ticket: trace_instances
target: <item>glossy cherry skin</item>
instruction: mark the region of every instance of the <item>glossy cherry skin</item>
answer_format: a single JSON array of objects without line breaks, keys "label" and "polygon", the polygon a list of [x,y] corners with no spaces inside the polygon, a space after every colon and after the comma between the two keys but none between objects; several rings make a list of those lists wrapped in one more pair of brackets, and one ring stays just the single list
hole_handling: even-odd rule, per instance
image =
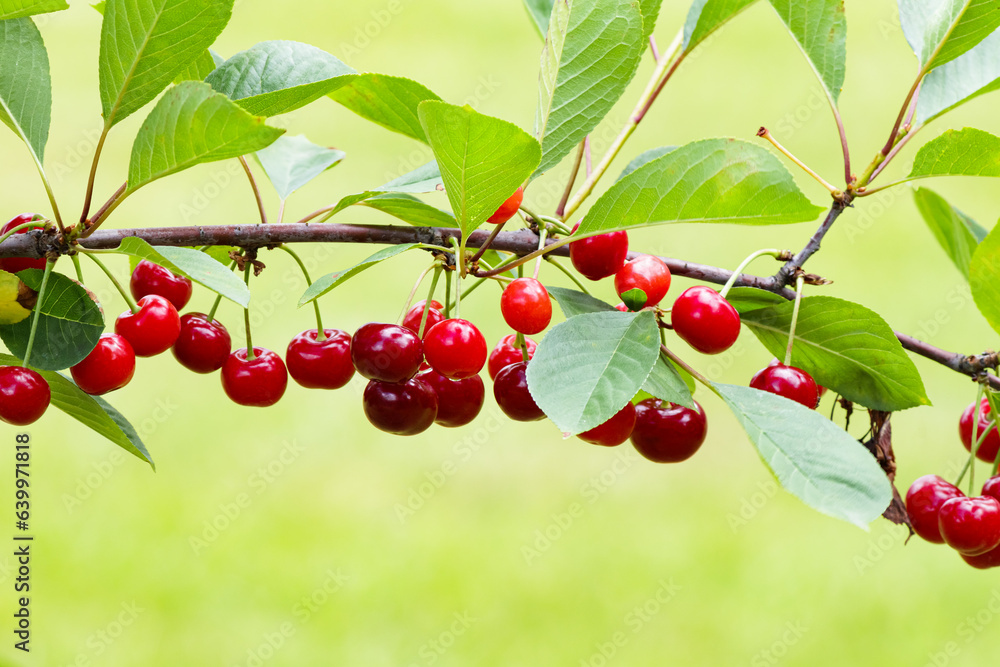
[{"label": "glossy cherry skin", "polygon": [[959,553],[963,560],[972,567],[983,570],[1000,567],[1000,546],[992,550],[977,556],[971,556]]},{"label": "glossy cherry skin", "polygon": [[352,361],[358,373],[367,379],[383,382],[404,382],[415,375],[424,359],[424,347],[420,338],[411,329],[391,324],[369,323],[359,328],[353,337],[351,347]]},{"label": "glossy cherry skin", "polygon": [[1000,475],[989,479],[983,486],[982,495],[993,497],[1000,501]]},{"label": "glossy cherry skin", "polygon": [[230,355],[232,348],[231,337],[224,325],[216,320],[209,321],[208,316],[202,313],[190,312],[180,317],[181,328],[180,333],[172,348],[173,355],[184,367],[197,373],[206,374],[219,370]]},{"label": "glossy cherry skin", "polygon": [[288,375],[286,367],[280,356],[273,351],[254,346],[254,359],[248,359],[247,348],[240,348],[229,355],[221,370],[222,385],[227,396],[237,404],[252,407],[267,407],[279,402],[287,387]]},{"label": "glossy cherry skin", "polygon": [[34,423],[44,414],[49,405],[51,397],[50,387],[41,375],[30,369],[18,366],[0,366],[0,420],[15,426],[24,426]]},{"label": "glossy cherry skin", "polygon": [[648,255],[640,255],[620,268],[615,275],[615,288],[620,297],[625,293],[633,289],[642,289],[646,295],[646,300],[643,307],[656,306],[664,298],[669,290],[671,279],[671,273],[665,263],[658,258]]},{"label": "glossy cherry skin", "polygon": [[485,401],[485,389],[483,381],[479,375],[459,380],[452,380],[430,369],[418,374],[416,379],[423,381],[433,389],[438,399],[438,409],[435,422],[439,425],[449,428],[461,427],[471,423],[480,413]]},{"label": "glossy cherry skin", "polygon": [[750,387],[775,394],[797,402],[811,409],[815,409],[819,401],[819,392],[817,384],[808,373],[798,368],[778,363],[769,366],[757,372],[751,380]]},{"label": "glossy cherry skin", "polygon": [[[994,428],[985,438],[976,453],[977,458],[988,463],[993,463],[1000,448],[1000,432]],[[959,432],[960,438],[966,450],[971,451],[972,445],[972,438],[974,403],[972,403],[962,413],[959,424]],[[982,399],[979,415],[979,421],[977,429],[977,440],[985,432],[992,418],[987,398]]]},{"label": "glossy cherry skin", "polygon": [[945,502],[954,498],[960,498],[965,496],[958,488],[936,475],[926,475],[915,480],[906,493],[906,507],[913,529],[920,537],[929,542],[937,544],[944,544],[944,539],[941,535],[939,524],[939,510]]},{"label": "glossy cherry skin", "polygon": [[170,301],[160,295],[148,295],[138,300],[139,311],[135,314],[128,310],[117,317],[114,331],[128,340],[137,357],[151,357],[170,349],[179,337],[181,325],[179,315]]},{"label": "glossy cherry skin", "polygon": [[941,534],[947,544],[964,555],[975,556],[984,554],[1000,546],[1000,501],[987,495],[972,498],[964,497],[951,499],[942,504],[939,510],[939,525]]},{"label": "glossy cherry skin", "polygon": [[[492,381],[502,369],[512,364],[524,361],[522,349],[516,346],[517,335],[512,334],[503,337],[490,353],[487,365],[489,375]],[[525,337],[525,346],[527,350],[529,360],[533,358],[537,345],[534,340]]]},{"label": "glossy cherry skin", "polygon": [[494,396],[501,410],[511,419],[515,421],[526,422],[537,421],[546,417],[543,412],[536,404],[529,391],[526,376],[527,363],[522,361],[506,367],[499,372],[494,381]]},{"label": "glossy cherry skin", "polygon": [[740,333],[741,321],[736,309],[715,290],[705,286],[695,286],[684,291],[675,301],[671,311],[671,323],[677,335],[695,349],[705,354],[718,354],[727,350],[735,343]]},{"label": "glossy cherry skin", "polygon": [[[0,269],[12,273],[16,273],[23,270],[31,268],[43,270],[47,261],[43,258],[36,259],[12,257],[13,258],[0,258]],[[15,227],[32,221],[36,215],[29,213],[24,213],[14,218],[0,228],[0,235],[5,234]],[[32,228],[27,228],[15,233],[20,234],[27,233]],[[44,226],[40,221],[38,227]]]},{"label": "glossy cherry skin", "polygon": [[[628,236],[626,231],[621,231],[589,237],[570,243],[570,256],[572,264],[578,272],[589,280],[596,281],[614,275],[622,268],[625,263],[628,252]],[[575,233],[579,226],[578,224],[571,230]]]},{"label": "glossy cherry skin", "polygon": [[424,343],[424,352],[428,364],[439,373],[451,379],[464,379],[478,374],[486,364],[488,349],[485,339],[476,326],[464,319],[451,319],[440,322],[426,333]]},{"label": "glossy cherry skin", "polygon": [[298,384],[306,388],[335,390],[346,386],[356,373],[351,357],[351,336],[342,330],[332,329],[324,329],[325,338],[319,341],[317,328],[302,332],[291,340],[287,348],[285,360],[289,374]]},{"label": "glossy cherry skin", "polygon": [[363,394],[363,410],[370,423],[380,430],[391,434],[408,436],[415,435],[427,430],[435,421],[438,411],[438,397],[430,385],[417,377],[403,383],[369,382]]},{"label": "glossy cherry skin", "polygon": [[520,207],[523,200],[523,187],[519,187],[497,210],[495,213],[488,218],[487,222],[494,224],[500,224],[506,222],[515,215]]},{"label": "glossy cherry skin", "polygon": [[636,417],[635,426],[631,435],[631,442],[638,452],[648,460],[658,463],[678,463],[691,458],[700,448],[707,434],[707,422],[704,411],[699,403],[695,403],[697,410],[651,398],[639,402],[635,407]]},{"label": "glossy cherry skin", "polygon": [[122,336],[112,333],[106,333],[101,335],[97,344],[88,356],[70,369],[72,377],[81,390],[90,395],[102,395],[126,386],[132,379],[136,365],[136,356],[130,343]]},{"label": "glossy cherry skin", "polygon": [[183,276],[179,276],[161,266],[147,260],[143,260],[138,263],[130,278],[130,291],[134,298],[138,300],[145,296],[153,294],[161,296],[170,301],[178,311],[184,308],[191,298],[193,289],[191,280]]},{"label": "glossy cherry skin", "polygon": [[[419,329],[422,319],[426,300],[421,300],[412,306],[407,312],[402,321],[403,326],[419,334]],[[432,327],[445,319],[442,311],[443,307],[438,301],[432,300],[428,313],[427,321],[424,328],[424,335]]]},{"label": "glossy cherry skin", "polygon": [[514,330],[527,335],[532,335],[542,332],[549,324],[552,317],[552,304],[548,293],[544,286],[537,280],[533,278],[518,278],[507,285],[503,292],[501,299],[501,312],[506,323]]},{"label": "glossy cherry skin", "polygon": [[622,444],[631,437],[636,421],[636,414],[635,407],[630,401],[618,413],[602,424],[578,435],[579,438],[591,444],[608,447],[614,447]]}]

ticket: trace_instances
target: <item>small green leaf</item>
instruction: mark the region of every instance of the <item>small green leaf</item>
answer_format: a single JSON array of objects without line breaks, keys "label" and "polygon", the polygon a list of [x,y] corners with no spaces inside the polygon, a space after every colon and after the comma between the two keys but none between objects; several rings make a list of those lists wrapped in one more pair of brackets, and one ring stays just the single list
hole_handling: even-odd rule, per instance
[{"label": "small green leaf", "polygon": [[0,0],[0,21],[22,18],[34,15],[42,14],[65,10],[69,8],[67,0]]},{"label": "small green leaf", "polygon": [[415,194],[432,192],[444,190],[443,181],[436,161],[431,161],[377,188],[376,192],[394,192]]},{"label": "small green leaf", "polygon": [[913,194],[919,211],[938,242],[948,255],[961,273],[968,279],[971,259],[979,243],[986,235],[986,231],[973,220],[957,209],[949,205],[942,197],[927,189],[917,189]]},{"label": "small green leaf", "polygon": [[677,149],[677,146],[665,146],[647,150],[642,153],[631,161],[622,172],[616,181],[619,181],[646,164],[671,152]]},{"label": "small green leaf", "polygon": [[203,81],[216,67],[215,60],[210,50],[206,49],[180,73],[175,77],[173,83],[178,84],[188,80]]},{"label": "small green leaf", "polygon": [[615,312],[615,308],[611,305],[587,294],[576,290],[559,287],[553,287],[545,286],[551,297],[555,298],[567,319],[583,314],[601,312]]},{"label": "small green leaf", "polygon": [[540,37],[544,39],[549,27],[549,23],[555,0],[523,0],[526,9],[533,24],[536,28]]},{"label": "small green leaf", "polygon": [[741,313],[747,312],[751,310],[768,307],[785,303],[786,299],[774,293],[755,288],[745,287],[734,287],[728,292],[726,299]]},{"label": "small green leaf", "polygon": [[900,21],[906,39],[917,56],[923,70],[928,71],[952,61],[972,49],[1000,26],[1000,8],[996,0],[898,0]]},{"label": "small green leaf", "polygon": [[823,85],[832,105],[836,106],[844,81],[846,70],[846,43],[847,27],[844,0],[769,0],[772,6],[796,41]]},{"label": "small green leaf", "polygon": [[362,200],[358,204],[386,213],[415,226],[442,227],[448,227],[457,228],[457,223],[454,217],[449,213],[432,206],[409,194],[397,193],[386,193]]},{"label": "small green leaf", "polygon": [[993,229],[977,247],[972,257],[969,270],[969,278],[973,298],[980,311],[994,330],[1000,333],[1000,223]]},{"label": "small green leaf", "polygon": [[689,53],[716,30],[757,0],[694,0],[688,14],[684,27],[683,50]]},{"label": "small green leaf", "polygon": [[913,179],[933,176],[958,175],[1000,177],[1000,138],[985,131],[973,128],[965,128],[961,130],[949,130],[921,147],[915,158],[913,167],[907,179]]},{"label": "small green leaf", "polygon": [[681,374],[674,364],[661,353],[650,374],[641,389],[653,397],[695,410],[694,400],[692,396],[694,381],[688,373]]},{"label": "small green leaf", "polygon": [[281,199],[286,199],[294,192],[343,160],[345,156],[344,151],[315,145],[302,135],[282,136],[269,146],[259,151],[255,155]]},{"label": "small green leaf", "polygon": [[30,18],[23,18],[0,21],[0,114],[0,120],[18,135],[28,148],[36,164],[41,167],[49,132],[52,98],[48,56],[40,33]]},{"label": "small green leaf", "polygon": [[437,95],[421,84],[410,79],[380,74],[369,73],[359,75],[346,85],[329,95],[332,99],[358,115],[391,131],[396,132],[426,143],[427,137],[418,117],[418,107],[421,102],[428,100],[441,100]]},{"label": "small green leaf", "polygon": [[922,81],[916,109],[916,119],[918,124],[925,124],[953,109],[983,94],[988,93],[1000,88],[1000,29],[985,39],[975,47],[956,59],[928,73]]},{"label": "small green leaf", "polygon": [[638,288],[635,288],[628,290],[620,295],[626,307],[631,311],[638,311],[645,307],[647,299],[646,292]]},{"label": "small green leaf", "polygon": [[414,243],[406,243],[385,248],[375,253],[363,261],[345,270],[325,275],[308,287],[297,304],[301,307],[324,295],[349,279],[365,270],[415,247],[420,244]]}]

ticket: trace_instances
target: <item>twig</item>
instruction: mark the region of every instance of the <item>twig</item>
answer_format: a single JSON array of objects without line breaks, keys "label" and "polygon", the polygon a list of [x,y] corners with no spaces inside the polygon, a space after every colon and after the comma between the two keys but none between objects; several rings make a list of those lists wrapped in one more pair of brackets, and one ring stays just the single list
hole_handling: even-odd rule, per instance
[{"label": "twig", "polygon": [[586,146],[586,139],[580,143],[573,166],[571,168],[570,175],[564,192],[555,212],[555,215],[561,218],[564,214],[567,203],[572,194],[572,190],[576,180],[583,158]]},{"label": "twig", "polygon": [[249,182],[254,194],[260,217],[261,224],[267,224],[267,217],[260,190],[247,161],[245,156],[239,156],[239,160],[248,178]]},{"label": "twig", "polygon": [[837,188],[828,182],[778,142],[771,134],[766,127],[760,127],[756,136],[763,138],[769,142],[780,152],[818,182],[835,197],[841,196],[841,191]]},{"label": "twig", "polygon": [[825,236],[848,205],[850,201],[840,200],[835,200],[823,222],[811,238],[806,246],[782,267],[774,276],[776,283],[782,286],[790,284],[796,271],[801,268],[810,257],[818,251]]}]

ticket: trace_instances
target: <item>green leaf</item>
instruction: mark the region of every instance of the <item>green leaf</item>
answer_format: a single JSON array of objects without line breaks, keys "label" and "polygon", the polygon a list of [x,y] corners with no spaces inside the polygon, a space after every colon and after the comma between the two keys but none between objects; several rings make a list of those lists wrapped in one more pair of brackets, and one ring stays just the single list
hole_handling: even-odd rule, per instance
[{"label": "green leaf", "polygon": [[417,194],[444,190],[443,181],[437,162],[432,161],[413,170],[377,188],[376,192],[393,192]]},{"label": "green leaf", "polygon": [[969,278],[973,298],[980,311],[994,330],[1000,333],[1000,223],[992,230],[977,247],[972,257],[969,270]]},{"label": "green leaf", "polygon": [[0,120],[18,135],[28,148],[36,164],[41,167],[50,127],[52,98],[48,56],[40,33],[30,18],[0,21],[0,111]]},{"label": "green leaf", "polygon": [[216,67],[215,59],[210,51],[206,49],[180,73],[175,77],[173,83],[178,84],[188,80],[203,81]]},{"label": "green leaf", "polygon": [[645,307],[646,302],[648,298],[645,291],[639,288],[634,288],[629,290],[628,290],[620,295],[626,308],[631,311],[638,311]]},{"label": "green leaf", "polygon": [[[99,305],[83,286],[61,274],[53,272],[50,276],[44,297],[34,309],[39,312],[37,329],[30,361],[33,367],[44,370],[59,370],[67,368],[81,361],[92,351],[105,327],[104,317]],[[25,357],[33,316],[16,324],[0,326],[0,337],[8,349],[20,359]],[[37,291],[41,285],[45,271],[37,269],[28,269],[18,273],[18,277],[29,287]]]},{"label": "green leaf", "polygon": [[298,304],[300,307],[309,303],[324,295],[336,287],[363,271],[419,245],[415,243],[405,243],[381,249],[363,261],[345,270],[325,275],[308,287],[300,299]]},{"label": "green leaf", "polygon": [[637,1],[627,0],[557,0],[542,55],[538,108],[535,123],[535,135],[542,144],[542,158],[536,173],[544,172],[555,166],[579,144],[587,134],[593,131],[621,97],[634,75],[645,47],[643,39],[643,20]]},{"label": "green leaf", "polygon": [[577,233],[580,237],[650,224],[677,222],[703,222],[760,225],[793,223],[814,220],[822,210],[808,201],[798,188],[785,167],[764,148],[736,139],[708,139],[688,144],[646,164],[619,181],[601,196],[581,223]]},{"label": "green leaf", "polygon": [[653,312],[643,311],[638,313],[602,312],[579,315],[557,325],[540,342],[527,371],[528,389],[539,408],[567,435],[575,435],[600,425],[616,414],[642,387],[656,362],[659,352],[658,329]]},{"label": "green leaf", "polygon": [[549,23],[555,0],[523,0],[526,9],[540,36],[544,39],[549,27]]},{"label": "green leaf", "polygon": [[538,142],[518,127],[505,121],[478,113],[468,106],[460,107],[436,101],[426,101],[419,105],[419,116],[440,169],[446,192],[460,227],[466,235],[487,220],[515,191],[530,175],[538,164],[541,155]]},{"label": "green leaf", "polygon": [[609,304],[585,293],[576,290],[559,287],[552,287],[546,286],[549,295],[555,299],[562,310],[567,319],[584,314],[602,312],[615,312],[615,308]]},{"label": "green leaf", "polygon": [[785,303],[786,299],[772,292],[750,287],[734,287],[729,292],[726,298],[741,314],[755,309],[764,308]]},{"label": "green leaf", "polygon": [[141,127],[133,145],[129,170],[128,187],[133,191],[155,180],[199,164],[237,157],[258,151],[273,143],[285,131],[264,125],[264,118],[252,116],[223,95],[215,92],[207,83],[189,81],[171,88],[159,101]]},{"label": "green leaf", "polygon": [[441,100],[437,95],[421,84],[410,79],[380,74],[371,73],[359,75],[346,85],[329,95],[332,99],[358,115],[391,131],[396,132],[426,143],[427,137],[418,117],[418,107],[421,102],[428,100]]},{"label": "green leaf", "polygon": [[674,364],[661,353],[648,377],[642,386],[642,390],[656,398],[683,406],[692,409],[696,409],[692,395],[694,381],[687,372],[682,376]]},{"label": "green leaf", "polygon": [[884,512],[892,498],[891,485],[878,463],[865,447],[846,432],[818,413],[786,398],[747,387],[718,384],[714,387],[740,422],[762,459],[785,489],[813,508],[832,517],[844,520],[864,529]]},{"label": "green leaf", "polygon": [[640,9],[643,20],[643,46],[653,33],[657,22],[663,0],[639,0],[640,4]]},{"label": "green leaf", "polygon": [[696,47],[716,30],[757,0],[694,0],[688,14],[684,27],[684,33],[683,48],[686,53],[693,51]]},{"label": "green leaf", "polygon": [[616,181],[619,181],[646,164],[671,152],[677,148],[677,146],[665,146],[647,150],[642,153],[631,161],[622,172]]},{"label": "green leaf", "polygon": [[787,27],[823,85],[832,105],[836,106],[844,81],[846,70],[846,45],[847,27],[844,0],[770,0],[771,5]]},{"label": "green leaf", "polygon": [[67,0],[0,0],[0,21],[22,18],[34,15],[49,13],[64,10],[69,8]]},{"label": "green leaf", "polygon": [[961,130],[949,130],[926,144],[918,151],[908,180],[933,176],[958,175],[1000,177],[1000,138],[985,131],[973,128],[965,128]]},{"label": "green leaf", "polygon": [[915,116],[918,124],[925,124],[939,117],[945,113],[981,95],[1000,88],[1000,29],[985,39],[975,47],[956,59],[932,71],[925,76],[921,85]]},{"label": "green leaf", "polygon": [[259,151],[255,155],[281,199],[286,199],[294,192],[343,160],[345,156],[344,151],[315,145],[302,135],[282,136],[269,146]]},{"label": "green leaf", "polygon": [[216,90],[226,95],[252,114],[263,116],[272,116],[287,113],[300,108],[351,82],[356,77],[356,71],[333,56],[311,45],[289,41],[269,41],[259,43],[245,51],[238,53],[219,66],[206,80]]},{"label": "green leaf", "polygon": [[216,261],[228,266],[229,266],[233,263],[229,253],[240,250],[234,246],[223,246],[211,246],[202,251],[203,252]]},{"label": "green leaf", "polygon": [[900,22],[906,39],[917,56],[923,70],[928,71],[952,61],[973,48],[1000,26],[1000,4],[995,0],[899,0]]},{"label": "green leaf", "polygon": [[961,273],[968,279],[971,259],[980,241],[986,236],[986,232],[973,220],[947,203],[942,197],[927,189],[917,189],[914,193],[915,202],[920,213],[938,242],[948,255]]},{"label": "green leaf", "polygon": [[443,227],[450,227],[454,228],[458,226],[454,216],[447,212],[430,205],[411,195],[400,193],[386,193],[362,200],[358,204],[375,209],[393,216],[414,226]]},{"label": "green leaf", "polygon": [[[833,297],[817,296],[802,298],[791,364],[809,372],[817,382],[851,401],[872,409],[893,412],[930,403],[918,371],[889,326],[878,314],[860,305]],[[789,301],[774,306],[739,312],[742,321],[774,356],[784,358],[794,304]]]}]

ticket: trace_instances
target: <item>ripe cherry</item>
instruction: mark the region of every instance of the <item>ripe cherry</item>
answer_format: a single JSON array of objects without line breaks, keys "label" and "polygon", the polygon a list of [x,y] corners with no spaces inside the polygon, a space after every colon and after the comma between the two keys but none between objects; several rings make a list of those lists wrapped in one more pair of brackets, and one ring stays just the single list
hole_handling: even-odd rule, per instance
[{"label": "ripe cherry", "polygon": [[650,461],[661,463],[676,463],[689,459],[698,451],[705,439],[707,431],[707,422],[704,411],[699,403],[695,403],[697,410],[692,409],[653,398],[640,401],[635,407],[636,421],[631,437],[631,442],[639,453]]},{"label": "ripe cherry", "polygon": [[28,368],[17,366],[0,366],[0,420],[16,426],[24,426],[35,422],[43,415],[50,403],[51,393],[48,383],[36,372]]},{"label": "ripe cherry", "polygon": [[[402,325],[415,333],[419,333],[420,324],[422,320],[426,300],[421,300],[412,306],[407,312],[402,321]],[[423,333],[425,334],[432,327],[445,319],[443,313],[443,305],[435,300],[432,299]]]},{"label": "ripe cherry", "polygon": [[[977,458],[988,463],[993,463],[1000,448],[1000,432],[995,428],[985,438],[976,453]],[[959,427],[960,438],[967,451],[971,451],[973,442],[972,438],[974,403],[971,403],[963,412],[960,418]],[[992,418],[987,398],[983,398],[980,407],[977,431],[977,439],[984,434]]]},{"label": "ripe cherry", "polygon": [[[30,258],[10,257],[12,258],[0,258],[0,269],[11,273],[15,273],[30,268],[44,270],[47,261],[43,258],[34,259]],[[0,237],[16,227],[31,222],[36,216],[30,213],[24,213],[14,218],[0,228]],[[24,234],[34,228],[26,228],[15,233],[16,234]],[[38,227],[42,227],[43,223],[39,222]]]},{"label": "ripe cherry", "polygon": [[179,337],[181,325],[178,313],[170,301],[160,295],[148,295],[138,300],[139,311],[135,313],[128,309],[118,317],[115,324],[115,331],[129,341],[137,357],[155,356],[171,348]]},{"label": "ripe cherry", "polygon": [[985,570],[1000,567],[1000,546],[992,550],[977,556],[971,556],[959,553],[966,563],[977,569]]},{"label": "ripe cherry", "polygon": [[756,389],[769,392],[797,402],[811,409],[815,409],[819,401],[819,392],[817,384],[808,373],[796,367],[785,365],[781,363],[774,363],[756,373],[751,380],[750,386]]},{"label": "ripe cherry", "polygon": [[498,373],[494,381],[494,396],[501,410],[512,420],[526,422],[541,420],[545,417],[544,413],[536,404],[529,391],[526,376],[527,363],[522,361],[507,366]]},{"label": "ripe cherry", "polygon": [[239,405],[254,407],[268,407],[278,402],[286,390],[288,379],[287,369],[280,356],[273,351],[255,346],[253,350],[254,358],[249,360],[246,348],[237,349],[228,357],[221,370],[222,386],[228,397]]},{"label": "ripe cherry", "polygon": [[669,290],[671,279],[671,274],[669,269],[663,261],[656,257],[648,255],[640,255],[620,268],[615,275],[615,288],[620,297],[627,292],[633,289],[639,289],[646,293],[645,307],[655,306],[664,298]]},{"label": "ripe cherry", "polygon": [[945,502],[954,498],[964,497],[963,493],[956,487],[937,475],[926,475],[917,479],[910,487],[906,495],[906,509],[915,532],[926,541],[937,544],[944,544],[944,539],[941,535],[939,524],[939,510]]},{"label": "ripe cherry", "polygon": [[487,222],[494,224],[498,224],[505,223],[516,214],[520,207],[523,200],[523,187],[519,187],[497,210],[495,213],[488,218]]},{"label": "ripe cherry", "polygon": [[185,367],[197,373],[206,374],[219,370],[229,356],[232,348],[230,335],[225,327],[217,320],[209,321],[208,316],[202,313],[192,312],[180,317],[181,331],[172,349],[174,357]]},{"label": "ripe cherry", "polygon": [[736,342],[740,332],[741,320],[736,310],[726,299],[713,289],[705,286],[695,286],[684,291],[675,301],[671,311],[671,323],[677,335],[698,351],[707,354],[718,354],[727,350]]},{"label": "ripe cherry", "polygon": [[192,295],[192,281],[184,276],[178,276],[168,269],[147,260],[143,260],[138,263],[130,278],[130,291],[134,298],[138,300],[145,296],[153,294],[161,296],[170,301],[178,311],[186,306]]},{"label": "ripe cherry", "polygon": [[1000,545],[1000,501],[987,495],[973,498],[963,497],[950,499],[943,503],[939,510],[939,524],[941,535],[948,545],[965,555],[976,556],[984,554]]},{"label": "ripe cherry", "polygon": [[[625,263],[628,252],[628,236],[626,231],[619,231],[581,239],[570,244],[570,257],[573,265],[579,273],[590,280],[595,281],[614,275],[622,268]],[[579,224],[573,227],[573,234],[577,231]]]},{"label": "ripe cherry", "polygon": [[353,363],[359,374],[367,379],[383,382],[403,382],[413,377],[419,369],[424,357],[424,346],[419,337],[410,329],[392,324],[368,323],[360,327],[354,335],[351,346],[351,355]]},{"label": "ripe cherry", "polygon": [[134,374],[136,363],[136,357],[132,347],[128,340],[118,334],[106,333],[101,335],[95,348],[81,361],[70,369],[72,377],[81,390],[90,395],[102,395],[126,386],[131,380]]},{"label": "ripe cherry", "polygon": [[630,312],[628,308],[624,302],[619,302],[615,307],[615,309],[621,312]]},{"label": "ripe cherry", "polygon": [[[505,367],[525,360],[523,353],[516,343],[517,336],[512,334],[503,337],[489,355],[487,367],[491,380],[495,379],[498,373]],[[532,358],[537,347],[535,341],[529,338],[525,338],[525,346],[527,350],[529,360]]]},{"label": "ripe cherry", "polygon": [[479,375],[459,380],[452,380],[431,369],[418,373],[417,378],[433,388],[438,400],[438,408],[435,422],[443,427],[454,428],[464,426],[472,422],[479,414],[483,406],[485,398],[485,389],[483,381]]},{"label": "ripe cherry", "polygon": [[578,435],[578,437],[588,443],[608,447],[613,447],[623,444],[631,435],[636,423],[636,413],[635,406],[629,401],[619,412],[602,424]]},{"label": "ripe cherry", "polygon": [[438,410],[438,398],[431,386],[422,380],[416,378],[400,383],[391,383],[375,381],[369,382],[363,394],[363,410],[370,423],[380,430],[397,435],[416,435],[426,430],[434,423]]},{"label": "ripe cherry", "polygon": [[424,351],[427,361],[434,370],[450,379],[463,379],[478,374],[486,363],[488,349],[485,339],[476,326],[464,319],[451,319],[440,322],[425,334]]},{"label": "ripe cherry", "polygon": [[348,333],[335,329],[324,329],[325,338],[319,341],[317,328],[302,332],[293,339],[288,346],[285,359],[290,376],[301,386],[308,388],[333,390],[346,386],[356,372],[351,359],[351,338]]},{"label": "ripe cherry", "polygon": [[989,479],[984,485],[982,492],[982,496],[989,496],[1000,500],[1000,475]]},{"label": "ripe cherry", "polygon": [[503,292],[501,300],[501,312],[507,324],[514,330],[524,334],[531,335],[539,333],[549,325],[552,315],[552,304],[548,293],[544,286],[537,280],[533,278],[518,278],[507,285]]}]

